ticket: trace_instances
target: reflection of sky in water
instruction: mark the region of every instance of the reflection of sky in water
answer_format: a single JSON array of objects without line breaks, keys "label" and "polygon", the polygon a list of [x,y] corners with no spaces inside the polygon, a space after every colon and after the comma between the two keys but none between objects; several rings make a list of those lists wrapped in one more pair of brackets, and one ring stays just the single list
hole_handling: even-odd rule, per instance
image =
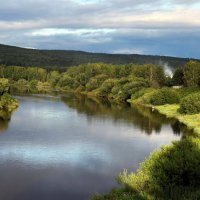
[{"label": "reflection of sky in water", "polygon": [[[13,114],[7,130],[0,134],[0,170],[4,177],[0,181],[0,199],[7,200],[12,200],[23,191],[23,195],[16,198],[22,200],[45,199],[52,200],[64,200],[68,199],[79,200],[85,200],[88,195],[97,192],[104,192],[115,186],[115,176],[124,168],[136,170],[141,162],[147,157],[152,150],[175,139],[179,139],[181,137],[174,135],[169,125],[162,126],[160,134],[153,131],[152,135],[148,135],[133,123],[127,122],[126,118],[122,120],[117,121],[110,116],[98,117],[94,115],[88,118],[87,114],[83,112],[80,114],[77,110],[65,105],[59,98],[25,97],[19,97],[20,101],[20,106],[17,111]],[[60,188],[63,188],[62,195],[58,196],[60,193]],[[6,194],[7,188],[10,189]],[[76,188],[80,188],[78,192]]]},{"label": "reflection of sky in water", "polygon": [[55,163],[57,164],[61,164],[65,163],[73,166],[76,165],[84,167],[91,167],[87,164],[93,160],[98,160],[101,162],[110,162],[111,158],[108,151],[96,145],[80,143],[68,143],[67,145],[47,146],[37,145],[33,145],[20,143],[8,147],[8,146],[4,145],[0,147],[0,153],[1,163],[6,161],[7,159],[12,160],[16,160],[27,164],[36,165],[36,166],[41,165],[45,165],[43,166],[50,165]]}]

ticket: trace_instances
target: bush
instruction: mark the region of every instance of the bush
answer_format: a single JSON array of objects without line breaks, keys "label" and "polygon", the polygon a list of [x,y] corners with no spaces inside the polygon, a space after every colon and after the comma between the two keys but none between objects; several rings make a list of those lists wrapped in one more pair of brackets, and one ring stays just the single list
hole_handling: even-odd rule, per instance
[{"label": "bush", "polygon": [[73,88],[74,81],[75,80],[66,73],[63,73],[59,81],[58,80],[58,85],[59,87],[63,87],[67,86],[71,88]]},{"label": "bush", "polygon": [[29,89],[32,91],[37,91],[38,80],[31,80],[29,83]]},{"label": "bush", "polygon": [[102,84],[107,78],[107,76],[102,74],[103,75],[98,75],[90,79],[88,83],[86,85],[86,89],[87,91],[91,91],[96,89],[100,87]]},{"label": "bush", "polygon": [[[171,145],[165,146],[151,154],[150,158],[146,160],[142,163],[140,168],[137,173],[131,173],[129,174],[125,171],[119,175],[117,179],[120,184],[124,185],[127,190],[134,192],[146,192],[146,193],[156,195],[157,199],[163,199],[164,196],[166,200],[167,199],[175,199],[179,200],[183,199],[189,195],[195,194],[200,196],[199,192],[200,178],[200,138],[190,138],[175,142]],[[173,195],[180,195],[176,198],[172,198]]]},{"label": "bush", "polygon": [[140,90],[136,92],[131,95],[131,102],[139,103],[140,104],[150,104],[150,102],[152,94],[157,90],[153,88],[141,88]]},{"label": "bush", "polygon": [[152,153],[149,158],[144,161],[141,165],[139,170],[135,173],[128,173],[127,170],[119,174],[117,178],[118,182],[124,187],[112,190],[109,194],[101,195],[97,195],[90,199],[93,200],[196,200],[200,198],[200,186],[199,188],[200,180],[200,138],[188,138],[180,141],[176,141],[170,145],[165,146],[158,150]]},{"label": "bush", "polygon": [[17,100],[16,100],[9,95],[11,94],[5,93],[0,97],[0,110],[2,110],[10,112],[14,110],[16,107],[17,109],[18,104]]},{"label": "bush", "polygon": [[131,95],[139,91],[144,87],[148,87],[148,81],[142,78],[132,77],[128,77],[130,78],[122,78],[116,81],[116,83],[113,88],[112,87],[111,94],[109,96],[117,102],[122,102],[126,101],[126,100],[131,98]]},{"label": "bush", "polygon": [[101,195],[97,194],[91,197],[90,200],[155,200],[147,197],[149,196],[145,194],[135,193],[134,194],[123,189],[113,189],[110,193],[105,195]]},{"label": "bush", "polygon": [[180,98],[178,92],[173,89],[169,88],[163,88],[153,93],[151,97],[150,102],[153,105],[157,105],[172,104],[179,103]]},{"label": "bush", "polygon": [[184,87],[178,90],[178,91],[181,98],[184,98],[189,95],[197,93],[200,91],[200,87]]},{"label": "bush", "polygon": [[9,84],[8,79],[2,78],[0,78],[0,94],[1,96],[4,92],[8,92],[9,88]]},{"label": "bush", "polygon": [[116,79],[107,79],[107,80],[103,82],[103,83],[99,89],[99,94],[98,95],[102,97],[107,97],[110,92],[111,94],[112,89],[115,85],[116,81]]},{"label": "bush", "polygon": [[180,104],[180,107],[179,112],[183,114],[195,114],[200,113],[200,93],[195,93],[197,94],[193,94],[186,96],[188,97],[183,98]]},{"label": "bush", "polygon": [[37,90],[40,92],[46,92],[51,91],[51,87],[50,83],[46,82],[41,82],[39,81],[37,85]]}]

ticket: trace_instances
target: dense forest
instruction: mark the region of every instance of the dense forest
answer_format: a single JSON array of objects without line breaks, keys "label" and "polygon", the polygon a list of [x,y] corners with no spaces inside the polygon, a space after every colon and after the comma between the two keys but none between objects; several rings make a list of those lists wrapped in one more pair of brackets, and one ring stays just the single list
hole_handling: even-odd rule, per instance
[{"label": "dense forest", "polygon": [[79,51],[61,50],[42,50],[21,48],[17,47],[4,45],[0,45],[0,64],[3,64],[7,66],[11,65],[24,66],[29,66],[51,68],[62,70],[66,69],[67,67],[74,66],[82,64],[91,63],[99,63],[99,62],[118,65],[121,64],[128,64],[132,63],[137,64],[160,64],[164,65],[166,63],[173,68],[181,67],[190,60],[187,58],[181,58],[162,56],[156,56],[144,55],[132,54],[128,55],[122,54],[115,54],[95,53],[91,53]]},{"label": "dense forest", "polygon": [[144,93],[148,93],[163,87],[182,86],[188,87],[186,86],[198,87],[200,84],[199,73],[200,75],[200,63],[195,61],[189,61],[182,69],[178,68],[174,71],[173,77],[166,75],[164,70],[161,66],[150,64],[138,65],[134,64],[120,65],[116,65],[100,63],[90,64],[83,64],[75,67],[71,67],[66,70],[66,72],[62,72],[35,67],[6,66],[2,65],[0,67],[0,77],[5,78],[9,80],[10,85],[22,90],[35,91],[42,89],[66,92],[78,92],[93,96],[104,98],[118,102],[122,102],[132,98],[141,96]]}]

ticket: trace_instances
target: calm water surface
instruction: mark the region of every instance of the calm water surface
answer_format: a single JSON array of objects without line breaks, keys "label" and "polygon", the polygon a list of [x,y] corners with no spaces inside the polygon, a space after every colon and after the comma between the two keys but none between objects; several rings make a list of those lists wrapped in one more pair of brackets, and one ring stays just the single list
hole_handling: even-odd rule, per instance
[{"label": "calm water surface", "polygon": [[175,120],[170,120],[154,112],[153,114],[149,109],[139,108],[131,108],[127,106],[116,106],[106,103],[102,103],[82,97],[69,97],[61,98],[57,97],[41,96],[22,97],[17,96],[21,106],[14,113],[9,122],[0,121],[0,200],[86,200],[91,194],[106,192],[113,187],[117,185],[115,181],[115,176],[126,167],[129,170],[136,170],[141,162],[155,149],[174,140],[178,140],[183,136],[184,128]]}]

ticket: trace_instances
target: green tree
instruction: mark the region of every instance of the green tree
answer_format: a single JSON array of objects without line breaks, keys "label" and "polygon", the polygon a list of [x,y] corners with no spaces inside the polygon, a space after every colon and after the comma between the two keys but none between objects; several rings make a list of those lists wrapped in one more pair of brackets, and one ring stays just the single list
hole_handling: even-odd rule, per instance
[{"label": "green tree", "polygon": [[184,76],[183,69],[179,68],[177,68],[174,73],[172,80],[173,85],[183,85],[184,83]]},{"label": "green tree", "polygon": [[55,87],[57,84],[60,78],[60,73],[57,71],[50,71],[47,76],[47,83],[48,81],[51,85],[51,86]]},{"label": "green tree", "polygon": [[107,97],[110,92],[111,94],[111,91],[117,81],[116,79],[108,79],[105,81],[104,82],[99,89],[99,96],[103,97]]},{"label": "green tree", "polygon": [[9,88],[9,83],[8,79],[2,78],[0,78],[0,95],[2,95],[6,92],[8,92]]},{"label": "green tree", "polygon": [[184,77],[184,81],[186,86],[195,86],[199,85],[200,81],[200,63],[195,61],[189,61],[184,67],[183,71]]}]

